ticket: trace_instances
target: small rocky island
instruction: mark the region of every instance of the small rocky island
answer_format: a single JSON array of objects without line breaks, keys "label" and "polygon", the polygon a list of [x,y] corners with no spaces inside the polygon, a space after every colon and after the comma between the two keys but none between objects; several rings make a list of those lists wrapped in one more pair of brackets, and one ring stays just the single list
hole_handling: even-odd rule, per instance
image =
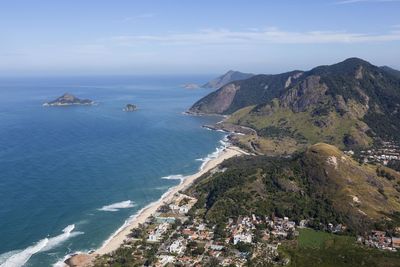
[{"label": "small rocky island", "polygon": [[136,105],[132,104],[127,104],[123,110],[126,112],[133,112],[137,110],[137,109]]},{"label": "small rocky island", "polygon": [[62,106],[81,105],[93,105],[94,103],[95,102],[89,99],[80,99],[71,94],[67,93],[65,93],[65,94],[58,98],[52,101],[44,103],[43,105],[46,106]]}]

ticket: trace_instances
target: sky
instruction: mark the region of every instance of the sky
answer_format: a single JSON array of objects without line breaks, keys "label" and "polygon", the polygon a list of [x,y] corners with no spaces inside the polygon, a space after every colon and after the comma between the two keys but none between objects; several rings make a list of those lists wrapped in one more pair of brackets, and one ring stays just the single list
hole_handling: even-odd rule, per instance
[{"label": "sky", "polygon": [[101,75],[202,74],[221,73],[231,69],[255,73],[278,73],[296,69],[306,70],[316,66],[335,63],[350,57],[360,57],[376,65],[387,65],[400,70],[400,0],[279,0],[273,1],[259,0],[65,0],[0,0],[0,76],[53,75]]}]

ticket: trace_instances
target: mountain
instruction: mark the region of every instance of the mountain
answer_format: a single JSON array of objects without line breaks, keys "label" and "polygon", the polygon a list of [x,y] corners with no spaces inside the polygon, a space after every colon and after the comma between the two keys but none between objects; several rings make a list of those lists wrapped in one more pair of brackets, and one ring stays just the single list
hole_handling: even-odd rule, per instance
[{"label": "mountain", "polygon": [[[234,218],[247,215],[270,216],[274,214],[279,217],[286,216],[296,221],[307,219],[314,229],[325,229],[329,223],[346,225],[349,232],[356,233],[363,233],[389,221],[393,222],[390,227],[386,224],[387,230],[392,230],[400,224],[399,209],[400,211],[400,174],[385,167],[365,164],[361,165],[335,147],[324,143],[319,143],[309,147],[306,151],[289,158],[258,156],[252,156],[235,158],[223,163],[220,169],[224,172],[214,172],[206,175],[196,182],[188,192],[199,199],[196,205],[198,209],[204,210],[203,213],[207,220],[217,224],[226,222],[226,218]],[[380,167],[392,174],[391,179],[378,175]]]},{"label": "mountain", "polygon": [[88,99],[80,99],[73,95],[68,93],[65,93],[65,94],[58,98],[52,101],[44,103],[44,106],[61,106],[80,105],[91,105],[95,103],[92,100]]},{"label": "mountain", "polygon": [[384,66],[380,67],[380,68],[388,73],[390,73],[392,75],[398,77],[396,78],[400,78],[400,71],[387,66]]},{"label": "mountain", "polygon": [[230,114],[246,106],[264,103],[277,96],[290,85],[291,81],[297,79],[301,76],[303,72],[299,71],[290,72],[276,75],[256,75],[246,80],[234,81],[223,86],[218,90],[211,93],[197,102],[190,108],[189,112],[203,114]]},{"label": "mountain", "polygon": [[237,71],[236,71],[231,70],[226,73],[208,82],[201,87],[206,88],[211,88],[216,89],[220,88],[225,85],[234,81],[243,80],[247,79],[255,75],[253,74],[248,73],[244,73]]},{"label": "mountain", "polygon": [[196,113],[232,115],[223,123],[248,127],[256,130],[257,136],[239,138],[238,142],[245,146],[254,150],[264,151],[268,149],[288,153],[292,152],[298,148],[319,142],[324,142],[336,145],[343,148],[369,147],[375,138],[380,138],[386,140],[400,140],[398,133],[400,129],[400,79],[383,69],[357,58],[350,58],[342,62],[333,65],[317,67],[309,71],[296,71],[275,75],[257,75],[249,79],[230,83],[213,92],[197,102],[190,108],[189,112]]}]

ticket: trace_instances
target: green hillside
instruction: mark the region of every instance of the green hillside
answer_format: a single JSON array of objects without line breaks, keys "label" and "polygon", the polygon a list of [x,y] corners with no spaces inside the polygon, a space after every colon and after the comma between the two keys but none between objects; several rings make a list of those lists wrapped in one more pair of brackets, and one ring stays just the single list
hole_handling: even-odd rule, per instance
[{"label": "green hillside", "polygon": [[290,259],[289,267],[307,267],[311,266],[330,267],[340,267],[377,266],[393,267],[398,266],[400,259],[400,253],[386,252],[364,247],[357,244],[354,237],[336,235],[310,229],[301,229],[298,240],[291,242],[285,243],[281,249]]},{"label": "green hillside", "polygon": [[232,114],[225,123],[246,126],[256,130],[257,136],[238,137],[236,141],[247,148],[263,153],[284,151],[290,153],[311,144],[318,142],[326,142],[342,148],[357,148],[370,146],[377,139],[400,141],[400,119],[400,79],[386,70],[375,66],[365,61],[355,58],[351,58],[337,64],[317,67],[307,72],[293,72],[277,75],[259,75],[249,79],[228,85],[198,101],[190,110],[195,113],[211,113]]},{"label": "green hillside", "polygon": [[286,216],[296,221],[308,218],[315,229],[322,229],[329,223],[336,224],[340,223],[345,224],[350,232],[360,233],[373,228],[378,224],[393,228],[400,225],[400,175],[396,172],[395,179],[391,180],[377,175],[376,166],[368,165],[360,165],[345,155],[335,147],[325,144],[318,144],[309,148],[306,152],[296,155],[291,158],[282,158],[261,156],[238,158],[227,161],[221,167],[227,170],[200,179],[189,192],[199,198],[196,208],[203,210],[205,218],[214,223],[224,223],[227,218],[253,214],[270,216],[274,214],[281,217]]}]

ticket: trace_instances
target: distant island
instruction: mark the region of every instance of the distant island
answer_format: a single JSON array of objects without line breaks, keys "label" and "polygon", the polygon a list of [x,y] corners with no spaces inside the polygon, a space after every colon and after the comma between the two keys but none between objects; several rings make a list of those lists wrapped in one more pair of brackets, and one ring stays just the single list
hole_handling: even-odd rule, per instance
[{"label": "distant island", "polygon": [[200,87],[198,84],[194,83],[185,83],[187,84],[182,84],[181,87],[187,89],[199,89]]},{"label": "distant island", "polygon": [[65,93],[65,94],[58,98],[52,101],[44,103],[43,105],[46,106],[62,106],[81,105],[93,105],[94,103],[95,102],[89,99],[81,99],[71,94],[67,93]]},{"label": "distant island", "polygon": [[228,72],[212,80],[201,86],[203,88],[209,88],[218,89],[225,85],[234,81],[243,80],[250,78],[254,76],[254,74],[248,73],[244,73],[237,71],[229,70]]},{"label": "distant island", "polygon": [[127,104],[123,110],[126,112],[133,112],[137,110],[137,106],[133,104]]}]

